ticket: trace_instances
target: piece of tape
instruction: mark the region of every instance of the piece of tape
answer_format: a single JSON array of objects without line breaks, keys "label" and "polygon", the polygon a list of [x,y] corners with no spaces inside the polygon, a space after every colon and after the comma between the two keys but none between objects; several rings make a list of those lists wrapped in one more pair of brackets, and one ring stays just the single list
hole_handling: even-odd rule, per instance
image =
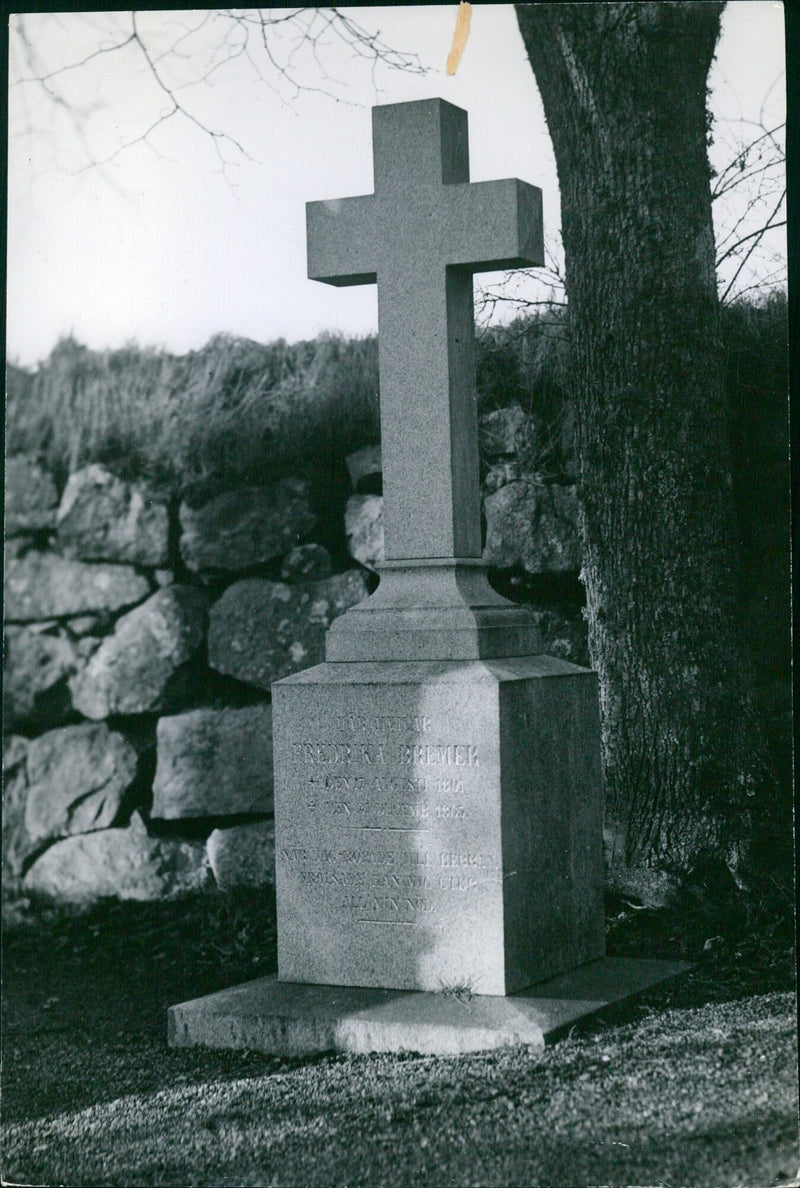
[{"label": "piece of tape", "polygon": [[452,45],[446,62],[446,73],[449,77],[455,74],[468,38],[471,19],[471,4],[465,0],[461,0],[458,10],[455,30]]}]

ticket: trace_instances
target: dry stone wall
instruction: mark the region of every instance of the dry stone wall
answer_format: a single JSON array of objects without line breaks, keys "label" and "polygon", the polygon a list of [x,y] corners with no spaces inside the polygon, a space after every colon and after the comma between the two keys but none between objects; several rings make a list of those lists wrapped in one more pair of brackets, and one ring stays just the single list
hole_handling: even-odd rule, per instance
[{"label": "dry stone wall", "polygon": [[[218,493],[196,505],[172,500],[143,484],[125,481],[96,463],[70,475],[60,495],[53,478],[34,460],[20,455],[7,461],[3,728],[3,851],[5,900],[37,895],[80,904],[108,896],[129,899],[169,898],[202,888],[258,887],[272,882],[274,866],[270,684],[324,659],[324,634],[334,619],[369,594],[383,550],[379,447],[371,445],[346,459],[353,492],[339,531],[349,542],[349,561],[333,566],[342,549],[324,535],[331,516],[320,513],[309,482],[300,477]],[[486,465],[487,562],[505,568],[503,593],[526,595],[530,575],[579,567],[573,488],[548,489],[525,471],[531,432],[521,408],[495,412],[482,428]],[[585,664],[585,638],[579,610],[567,615],[557,605],[537,607],[548,650]],[[529,510],[533,529],[519,529]]]}]

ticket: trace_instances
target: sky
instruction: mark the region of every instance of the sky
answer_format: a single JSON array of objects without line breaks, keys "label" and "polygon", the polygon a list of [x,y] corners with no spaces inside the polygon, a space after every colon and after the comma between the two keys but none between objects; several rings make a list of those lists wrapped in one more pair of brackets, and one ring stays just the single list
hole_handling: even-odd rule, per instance
[{"label": "sky", "polygon": [[[272,69],[252,33],[243,53],[241,27],[203,10],[138,13],[135,40],[109,53],[133,33],[130,13],[23,14],[22,38],[12,33],[10,63],[7,300],[7,354],[16,363],[30,367],[45,358],[60,337],[70,335],[98,350],[133,342],[184,354],[221,332],[267,341],[310,338],[325,330],[364,335],[377,329],[376,286],[334,288],[306,278],[304,202],[372,192],[371,106],[439,96],[469,112],[471,180],[517,176],[542,188],[546,242],[558,253],[559,197],[554,159],[537,89],[510,5],[473,5],[469,38],[454,77],[444,73],[458,14],[455,5],[342,9],[394,50],[416,54],[429,72],[418,74],[374,66],[328,30],[313,44],[290,22],[269,30],[269,50],[279,63],[288,63],[300,88]],[[736,138],[762,119],[772,127],[783,120],[783,7],[771,0],[733,0],[727,6],[711,84],[716,124],[712,157],[720,168],[729,158]],[[144,59],[142,47],[191,116],[163,119],[171,104]],[[533,297],[550,292],[547,275],[532,271],[523,290]],[[740,211],[717,206],[717,222],[733,224]],[[785,256],[783,229],[773,233],[772,250]],[[16,80],[49,74],[44,84]],[[210,136],[200,125],[233,139]]]}]

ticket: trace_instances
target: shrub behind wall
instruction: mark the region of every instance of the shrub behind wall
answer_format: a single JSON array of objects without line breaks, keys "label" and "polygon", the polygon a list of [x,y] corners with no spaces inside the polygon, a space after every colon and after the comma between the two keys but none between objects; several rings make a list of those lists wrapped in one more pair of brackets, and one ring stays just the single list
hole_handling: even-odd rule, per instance
[{"label": "shrub behind wall", "polygon": [[200,350],[180,357],[161,351],[133,346],[113,351],[93,352],[70,338],[61,340],[33,376],[17,368],[9,368],[7,415],[7,451],[38,454],[59,479],[91,461],[102,462],[124,477],[141,477],[174,490],[207,479],[230,485],[255,481],[335,456],[339,459],[365,442],[378,439],[377,339],[348,339],[330,335],[291,345],[282,340],[266,345],[219,334]]}]

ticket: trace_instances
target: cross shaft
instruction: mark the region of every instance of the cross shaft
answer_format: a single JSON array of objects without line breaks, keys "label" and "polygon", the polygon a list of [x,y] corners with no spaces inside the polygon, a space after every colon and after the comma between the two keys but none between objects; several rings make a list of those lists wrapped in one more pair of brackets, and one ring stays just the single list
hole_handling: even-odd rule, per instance
[{"label": "cross shaft", "polygon": [[374,194],[307,204],[308,276],[335,285],[378,284],[381,429],[384,487],[384,521],[386,560],[478,558],[481,554],[474,357],[473,272],[543,264],[541,191],[515,179],[469,184],[467,113],[439,99],[373,108]]}]

